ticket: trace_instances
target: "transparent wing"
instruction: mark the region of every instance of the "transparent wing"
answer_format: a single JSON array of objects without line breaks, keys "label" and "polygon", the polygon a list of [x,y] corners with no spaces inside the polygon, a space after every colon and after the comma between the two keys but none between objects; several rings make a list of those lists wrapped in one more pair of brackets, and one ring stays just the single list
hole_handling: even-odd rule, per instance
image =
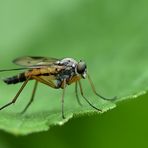
[{"label": "transparent wing", "polygon": [[53,64],[57,61],[59,61],[59,59],[46,57],[41,57],[27,56],[23,56],[25,57],[20,57],[15,59],[14,61],[13,59],[13,63],[14,63],[21,66],[29,67],[33,67],[48,66]]}]

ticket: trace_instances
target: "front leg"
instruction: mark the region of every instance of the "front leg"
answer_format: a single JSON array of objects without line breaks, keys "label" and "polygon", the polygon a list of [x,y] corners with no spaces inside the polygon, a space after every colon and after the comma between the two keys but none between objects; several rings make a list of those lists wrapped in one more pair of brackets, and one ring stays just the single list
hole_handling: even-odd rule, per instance
[{"label": "front leg", "polygon": [[65,93],[66,83],[66,79],[64,79],[63,82],[63,87],[62,100],[61,98],[62,104],[62,118],[65,119],[64,110],[64,99]]}]

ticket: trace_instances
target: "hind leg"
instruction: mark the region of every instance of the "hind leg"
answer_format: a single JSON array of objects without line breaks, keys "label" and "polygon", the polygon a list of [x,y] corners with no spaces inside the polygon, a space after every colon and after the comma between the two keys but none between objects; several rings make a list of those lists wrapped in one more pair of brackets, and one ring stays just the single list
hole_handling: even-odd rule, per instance
[{"label": "hind leg", "polygon": [[11,102],[8,103],[0,108],[0,110],[1,110],[11,105],[12,104],[14,104],[18,98],[24,88],[30,79],[32,77],[28,77],[19,90],[16,95]]}]

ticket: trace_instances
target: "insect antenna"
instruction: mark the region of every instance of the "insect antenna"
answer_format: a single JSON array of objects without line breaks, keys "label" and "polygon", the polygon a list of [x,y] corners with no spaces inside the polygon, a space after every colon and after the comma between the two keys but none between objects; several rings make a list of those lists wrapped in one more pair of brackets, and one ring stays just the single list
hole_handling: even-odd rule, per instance
[{"label": "insect antenna", "polygon": [[104,97],[98,93],[97,92],[93,83],[89,75],[87,73],[88,80],[91,86],[92,90],[94,93],[94,94],[98,96],[104,100],[107,100],[112,101],[117,99],[117,97],[116,96],[112,98],[108,98]]}]

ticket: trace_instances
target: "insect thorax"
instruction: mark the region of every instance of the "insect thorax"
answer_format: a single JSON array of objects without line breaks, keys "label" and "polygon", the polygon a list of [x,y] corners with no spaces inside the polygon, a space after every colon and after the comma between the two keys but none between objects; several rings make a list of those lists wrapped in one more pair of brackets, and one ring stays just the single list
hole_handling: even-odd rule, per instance
[{"label": "insect thorax", "polygon": [[61,60],[56,63],[57,64],[65,67],[64,70],[63,70],[57,75],[57,79],[58,79],[62,82],[65,78],[68,85],[69,84],[73,78],[74,77],[80,77],[80,76],[77,72],[77,66],[78,62],[75,60],[71,58],[65,58]]}]

